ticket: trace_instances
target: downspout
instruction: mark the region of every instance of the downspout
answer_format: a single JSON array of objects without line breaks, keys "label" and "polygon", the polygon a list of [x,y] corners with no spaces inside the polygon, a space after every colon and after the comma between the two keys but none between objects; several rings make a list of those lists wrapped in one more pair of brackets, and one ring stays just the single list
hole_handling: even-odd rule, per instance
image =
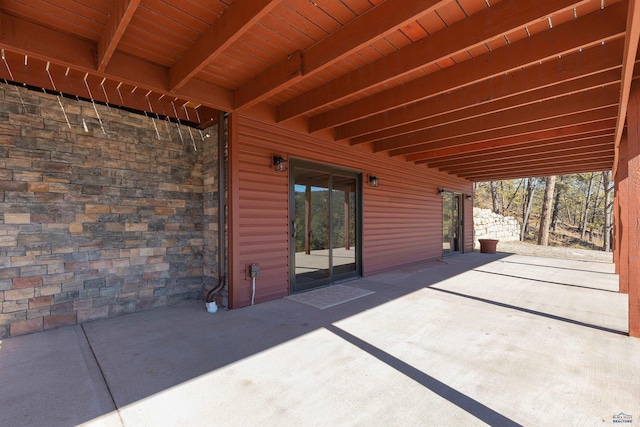
[{"label": "downspout", "polygon": [[218,113],[218,239],[218,254],[220,291],[224,288],[226,279],[226,186],[226,161],[225,156],[226,152],[227,138],[226,124],[228,115],[220,110]]},{"label": "downspout", "polygon": [[217,142],[218,146],[218,162],[217,166],[218,198],[218,272],[219,270],[218,284],[206,294],[206,302],[211,303],[215,301],[218,294],[223,290],[226,283],[226,209],[225,200],[226,202],[226,162],[225,158],[226,150],[226,128],[227,114],[219,110],[218,117],[218,138]]}]

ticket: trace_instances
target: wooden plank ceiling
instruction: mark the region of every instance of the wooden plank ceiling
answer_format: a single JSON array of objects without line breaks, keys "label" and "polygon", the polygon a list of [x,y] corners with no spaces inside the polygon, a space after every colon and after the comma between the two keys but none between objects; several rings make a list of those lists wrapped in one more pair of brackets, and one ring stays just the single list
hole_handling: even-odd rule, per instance
[{"label": "wooden plank ceiling", "polygon": [[436,168],[474,181],[611,169],[624,125],[629,87],[639,73],[637,49],[640,20],[639,0],[240,0],[3,0],[0,4],[0,46],[3,50],[0,78],[187,120],[206,126],[219,110],[268,113],[285,126],[305,127],[309,133],[320,132],[361,149]]}]

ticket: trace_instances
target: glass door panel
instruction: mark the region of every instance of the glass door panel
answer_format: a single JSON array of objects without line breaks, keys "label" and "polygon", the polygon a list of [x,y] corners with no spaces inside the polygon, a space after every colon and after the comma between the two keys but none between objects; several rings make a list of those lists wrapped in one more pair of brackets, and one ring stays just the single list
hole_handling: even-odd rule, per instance
[{"label": "glass door panel", "polygon": [[454,253],[460,251],[461,225],[461,214],[460,209],[461,195],[446,191],[443,195],[443,255],[449,255]]},{"label": "glass door panel", "polygon": [[290,276],[292,293],[299,292],[326,285],[335,281],[357,276],[359,272],[359,239],[358,235],[359,219],[359,183],[358,174],[321,165],[309,166],[307,162],[293,161],[291,165],[291,259],[292,263]]},{"label": "glass door panel", "polygon": [[324,284],[329,283],[330,273],[329,204],[329,174],[303,169],[296,169],[294,174],[295,208],[293,223],[295,242],[295,284],[298,291]]},{"label": "glass door panel", "polygon": [[334,279],[344,275],[348,275],[356,271],[356,184],[357,182],[355,178],[336,176],[334,174],[332,182],[331,224],[332,236],[332,263]]}]

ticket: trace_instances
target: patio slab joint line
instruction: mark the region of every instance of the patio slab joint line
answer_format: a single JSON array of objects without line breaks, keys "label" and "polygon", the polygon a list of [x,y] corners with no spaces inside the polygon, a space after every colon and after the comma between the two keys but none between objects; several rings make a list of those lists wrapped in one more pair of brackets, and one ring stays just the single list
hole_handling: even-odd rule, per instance
[{"label": "patio slab joint line", "polygon": [[107,380],[104,372],[89,338],[83,324],[80,324],[87,343],[91,351],[93,357],[99,370],[105,385],[109,394],[109,396],[118,415],[119,420],[121,425],[124,426],[124,420],[123,420],[118,406],[113,395],[111,388]]}]

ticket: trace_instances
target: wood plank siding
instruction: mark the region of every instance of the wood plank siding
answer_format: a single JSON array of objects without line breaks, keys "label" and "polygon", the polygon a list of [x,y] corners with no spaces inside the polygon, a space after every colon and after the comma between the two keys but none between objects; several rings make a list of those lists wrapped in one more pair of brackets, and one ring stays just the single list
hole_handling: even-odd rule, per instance
[{"label": "wood plank siding", "polygon": [[[276,154],[288,159],[296,158],[350,169],[363,173],[365,178],[370,174],[377,176],[380,182],[378,187],[371,187],[363,179],[363,276],[405,265],[442,257],[442,199],[438,194],[438,187],[464,194],[472,194],[471,182],[422,166],[411,165],[401,160],[386,158],[341,144],[247,117],[233,115],[230,135],[231,203],[230,211],[231,225],[230,255],[231,287],[230,306],[234,308],[250,305],[252,282],[245,272],[248,264],[260,263],[260,275],[257,279],[255,301],[260,302],[289,295],[289,200],[288,173],[274,172],[271,158]],[[471,251],[473,238],[472,221],[472,202],[464,197],[464,251]]]}]

